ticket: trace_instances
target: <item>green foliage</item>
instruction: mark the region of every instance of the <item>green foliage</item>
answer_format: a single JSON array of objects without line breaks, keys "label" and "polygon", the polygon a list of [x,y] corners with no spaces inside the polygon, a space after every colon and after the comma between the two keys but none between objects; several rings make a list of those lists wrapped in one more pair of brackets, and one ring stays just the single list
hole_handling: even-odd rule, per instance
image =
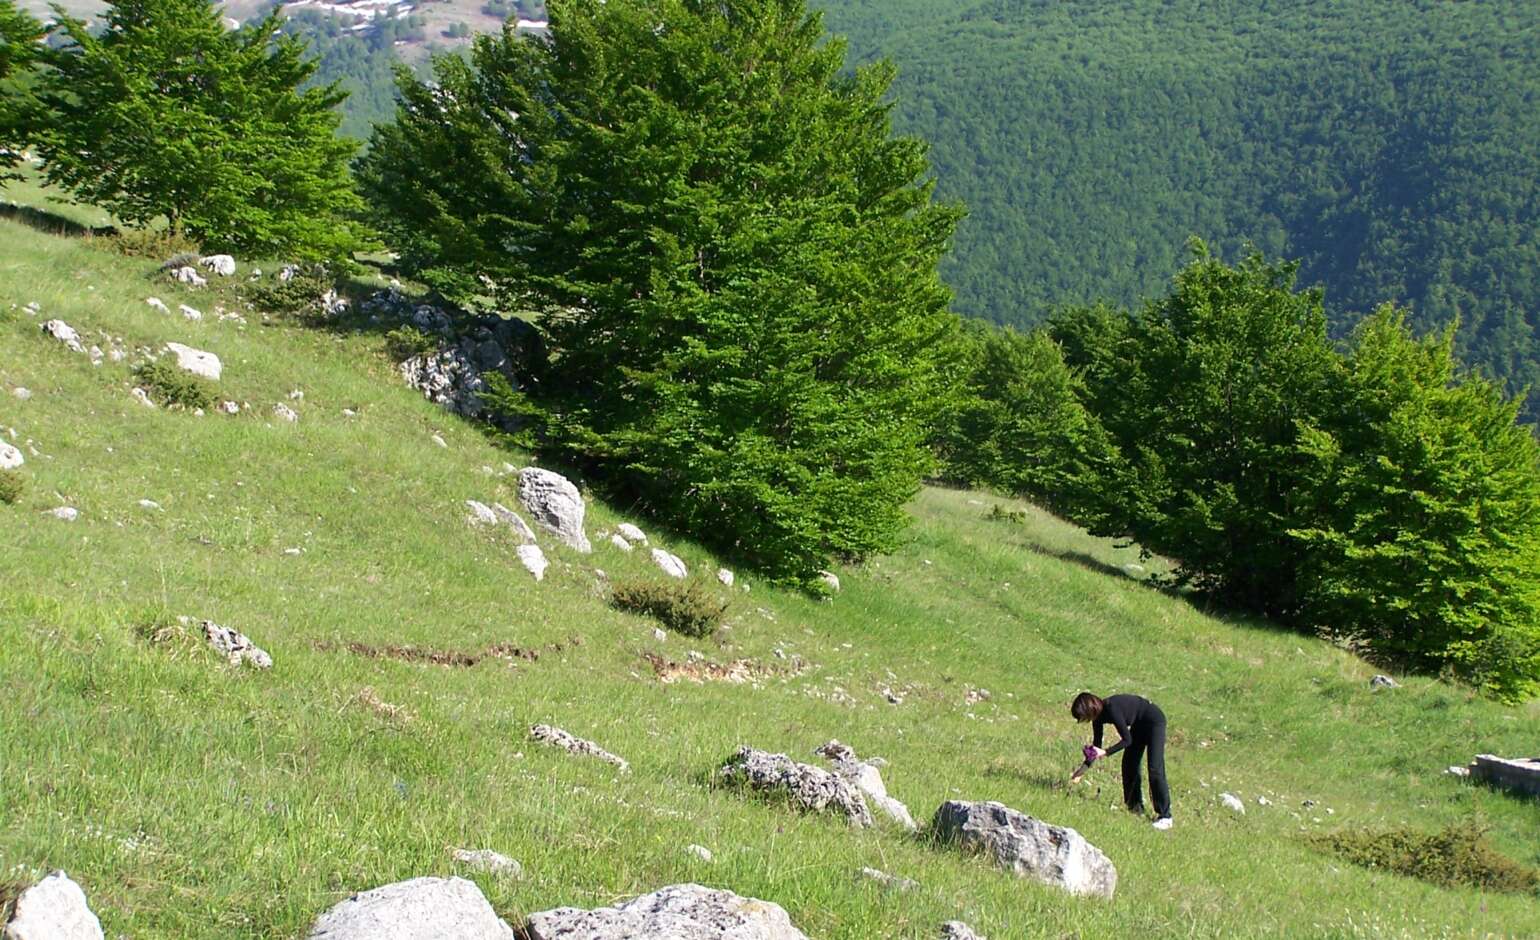
[{"label": "green foliage", "polygon": [[1180,560],[1175,581],[1193,585],[1229,606],[1351,639],[1415,668],[1450,669],[1498,698],[1518,699],[1540,692],[1540,592],[1533,579],[1540,566],[1540,445],[1515,419],[1518,406],[1485,379],[1456,377],[1453,331],[1418,341],[1402,313],[1387,307],[1366,321],[1345,356],[1329,344],[1319,291],[1294,291],[1294,265],[1268,263],[1255,253],[1234,268],[1211,258],[1199,244],[1197,259],[1177,276],[1173,293],[1135,315],[1100,307],[1067,312],[1052,323],[1071,364],[1084,370],[1086,403],[1116,444],[1118,455],[1098,487],[1084,489],[1074,513],[1103,534],[1132,537],[1148,550]]},{"label": "green foliage", "polygon": [[1052,506],[1083,503],[1078,490],[1095,484],[1112,452],[1107,436],[1080,400],[1081,383],[1069,370],[1057,345],[1044,333],[1021,334],[1011,329],[996,328],[974,321],[964,332],[961,391],[939,424],[934,444],[942,463],[942,475],[951,482],[971,486],[982,485],[1033,498]]},{"label": "green foliage", "polygon": [[336,288],[336,277],[322,264],[305,264],[296,266],[291,277],[284,281],[275,275],[250,286],[246,291],[246,297],[256,309],[269,313],[304,318],[318,313],[323,295]]},{"label": "green foliage", "polygon": [[707,638],[714,634],[722,622],[729,606],[728,602],[718,598],[710,588],[699,580],[629,580],[616,583],[611,592],[611,604],[618,609],[654,617],[670,630],[694,638]]},{"label": "green foliage", "polygon": [[32,141],[38,116],[38,103],[33,92],[33,68],[39,56],[38,41],[46,34],[42,24],[10,0],[0,0],[0,182],[17,177],[12,168],[17,164],[20,152]]},{"label": "green foliage", "polygon": [[364,244],[363,229],[350,216],[361,206],[346,169],[357,145],[334,136],[343,93],[334,88],[295,91],[316,71],[301,42],[278,35],[279,13],[233,33],[224,27],[219,9],[200,0],[118,0],[109,6],[99,30],[65,16],[52,31],[59,48],[47,57],[43,96],[52,113],[39,141],[49,181],[135,225],[147,225],[163,217],[173,232],[188,234],[211,249],[259,254],[342,259]]},{"label": "green foliage", "polygon": [[404,325],[385,333],[385,348],[388,356],[397,363],[432,352],[439,347],[439,341],[434,337],[410,325]]},{"label": "green foliage", "polygon": [[151,360],[140,364],[133,369],[136,384],[147,392],[152,400],[164,406],[192,410],[212,407],[215,397],[213,384],[164,360]]},{"label": "green foliage", "polygon": [[1455,823],[1432,835],[1408,828],[1348,830],[1311,837],[1309,841],[1317,847],[1337,854],[1356,864],[1417,878],[1444,887],[1467,887],[1500,892],[1529,893],[1540,891],[1540,872],[1502,855],[1486,840],[1484,830],[1470,823]]},{"label": "green foliage", "polygon": [[1003,522],[1014,524],[1025,524],[1028,518],[1027,513],[1020,509],[1008,509],[997,503],[992,506],[990,511],[985,514],[985,520]]},{"label": "green foliage", "polygon": [[127,257],[162,260],[181,255],[193,256],[189,263],[195,263],[198,255],[202,255],[202,249],[189,235],[166,228],[143,227],[123,229],[94,240],[96,244]]},{"label": "green foliage", "polygon": [[1432,669],[1445,664],[1498,697],[1517,699],[1540,692],[1540,518],[1540,443],[1514,420],[1519,403],[1505,400],[1494,384],[1476,377],[1455,382],[1454,330],[1418,340],[1407,326],[1405,312],[1386,306],[1364,322],[1355,335],[1336,403],[1300,442],[1318,501],[1316,522],[1292,533],[1309,548],[1302,587],[1313,621],[1384,653]]},{"label": "green foliage", "polygon": [[960,213],[932,203],[924,144],[890,134],[886,96],[893,72],[886,64],[845,72],[843,44],[825,41],[819,20],[798,0],[753,0],[725,5],[663,0],[628,3],[551,2],[551,37],[478,36],[469,60],[440,58],[432,85],[403,76],[397,124],[378,129],[358,169],[362,184],[405,269],[452,298],[489,281],[503,298],[530,290],[546,314],[553,364],[540,401],[551,412],[551,443],[678,528],[709,535],[778,577],[809,579],[834,555],[859,556],[891,546],[904,521],[902,508],[931,464],[922,431],[941,407],[944,357],[957,324],[935,269]]},{"label": "green foliage", "polygon": [[1230,256],[1249,239],[1271,256],[1301,258],[1301,283],[1325,285],[1334,335],[1345,335],[1361,315],[1387,299],[1410,305],[1421,331],[1461,319],[1460,358],[1506,381],[1509,391],[1540,383],[1540,225],[1540,109],[1533,106],[1540,89],[1540,4],[1351,0],[1258,3],[1253,0],[1113,0],[1053,4],[1036,0],[823,0],[832,30],[849,35],[857,59],[880,54],[900,65],[894,118],[900,129],[932,140],[941,195],[965,201],[971,211],[943,268],[962,313],[1020,326],[1036,324],[1051,307],[1106,299],[1126,305],[1161,292],[1189,234],[1199,233]]},{"label": "green foliage", "polygon": [[25,489],[26,478],[20,471],[12,469],[0,470],[0,502],[9,505],[14,505],[19,501]]}]

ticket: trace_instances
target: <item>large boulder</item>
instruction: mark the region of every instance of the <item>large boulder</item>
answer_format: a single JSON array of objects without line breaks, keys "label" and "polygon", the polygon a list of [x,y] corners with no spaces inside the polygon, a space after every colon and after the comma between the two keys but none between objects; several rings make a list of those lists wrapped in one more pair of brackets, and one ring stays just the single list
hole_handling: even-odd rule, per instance
[{"label": "large boulder", "polygon": [[717,770],[717,781],[730,786],[741,786],[755,791],[785,798],[801,810],[812,812],[829,812],[842,815],[855,827],[871,827],[873,819],[862,793],[852,782],[837,774],[795,761],[786,755],[767,752],[743,746]]},{"label": "large boulder", "polygon": [[563,908],[532,914],[526,928],[528,940],[807,940],[807,936],[794,926],[785,910],[780,905],[694,884],[674,885],[613,907],[590,910]]},{"label": "large boulder", "polygon": [[11,917],[0,933],[2,940],[103,940],[104,933],[99,920],[89,907],[83,890],[62,871],[55,871],[17,896]]},{"label": "large boulder", "polygon": [[939,806],[932,823],[932,831],[938,841],[959,843],[965,850],[987,855],[998,866],[1022,876],[1064,889],[1072,894],[1098,896],[1110,899],[1116,889],[1117,873],[1110,859],[1073,829],[1051,825],[993,801],[975,802],[949,801]]},{"label": "large boulder", "polygon": [[865,796],[870,803],[874,804],[894,821],[909,831],[915,831],[917,826],[905,804],[889,795],[881,778],[880,769],[886,763],[880,759],[860,760],[852,748],[836,740],[832,740],[814,751],[829,760],[837,773],[856,786]]},{"label": "large boulder", "polygon": [[321,915],[312,926],[307,940],[512,940],[515,936],[510,926],[499,918],[476,884],[461,878],[421,877],[388,885],[355,895],[339,903]]},{"label": "large boulder", "polygon": [[559,474],[541,468],[527,467],[519,472],[519,499],[534,519],[536,524],[553,532],[565,543],[583,553],[592,551],[591,545],[583,530],[586,505],[576,486]]},{"label": "large boulder", "polygon": [[218,381],[222,373],[222,365],[217,355],[174,342],[168,342],[165,349],[176,357],[178,367],[184,370],[211,380]]},{"label": "large boulder", "polygon": [[236,260],[228,254],[216,254],[200,257],[199,262],[200,266],[220,276],[225,277],[233,276],[236,271]]}]

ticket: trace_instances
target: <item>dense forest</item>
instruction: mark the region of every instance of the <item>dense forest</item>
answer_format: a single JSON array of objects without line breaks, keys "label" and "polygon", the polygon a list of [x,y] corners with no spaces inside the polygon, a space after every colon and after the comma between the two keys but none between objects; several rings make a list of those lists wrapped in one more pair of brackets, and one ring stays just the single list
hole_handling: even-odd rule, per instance
[{"label": "dense forest", "polygon": [[932,142],[941,195],[963,200],[970,211],[945,269],[961,312],[1003,323],[1032,324],[1054,306],[1105,299],[1121,303],[1161,293],[1193,233],[1233,257],[1247,240],[1270,255],[1300,258],[1302,282],[1323,284],[1334,334],[1341,336],[1379,301],[1407,303],[1419,329],[1459,318],[1461,358],[1518,389],[1540,379],[1540,146],[1540,6],[1527,3],[1199,0],[1107,0],[1103,2],[823,0],[830,29],[849,36],[856,61],[886,55],[898,64],[896,123]]}]

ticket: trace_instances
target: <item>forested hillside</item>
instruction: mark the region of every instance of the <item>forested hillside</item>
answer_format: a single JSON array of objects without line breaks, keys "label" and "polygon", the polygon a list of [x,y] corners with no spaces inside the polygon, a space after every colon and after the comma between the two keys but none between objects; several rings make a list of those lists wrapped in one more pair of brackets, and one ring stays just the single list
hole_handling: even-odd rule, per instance
[{"label": "forested hillside", "polygon": [[1231,254],[1249,239],[1269,254],[1301,258],[1303,283],[1323,283],[1337,334],[1384,299],[1409,303],[1420,328],[1461,317],[1461,356],[1518,387],[1540,378],[1535,326],[1540,313],[1540,129],[1540,7],[1525,3],[1223,2],[1128,0],[1068,4],[1022,0],[928,2],[822,0],[831,30],[848,35],[857,61],[886,55],[901,67],[896,89],[898,125],[931,141],[942,195],[964,200],[970,212],[947,268],[961,312],[1006,323],[1036,323],[1048,307],[1103,298],[1124,302],[1161,293],[1193,233]]}]

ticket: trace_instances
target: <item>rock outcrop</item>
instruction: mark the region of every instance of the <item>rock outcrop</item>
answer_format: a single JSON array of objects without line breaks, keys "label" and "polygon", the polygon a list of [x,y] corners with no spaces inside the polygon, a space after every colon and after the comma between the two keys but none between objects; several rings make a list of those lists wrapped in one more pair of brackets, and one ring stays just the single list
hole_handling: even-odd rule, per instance
[{"label": "rock outcrop", "polygon": [[889,817],[909,831],[915,831],[917,826],[905,804],[889,795],[881,778],[880,769],[886,763],[879,758],[863,761],[859,759],[853,749],[836,740],[832,740],[819,748],[814,752],[830,760],[836,773],[855,785],[869,801]]},{"label": "rock outcrop", "polygon": [[873,825],[872,816],[861,791],[851,782],[838,774],[795,761],[786,755],[767,752],[743,746],[716,771],[717,780],[725,785],[742,787],[771,796],[784,798],[797,808],[809,812],[827,812],[842,815],[855,827],[869,827]]},{"label": "rock outcrop", "polygon": [[44,332],[63,344],[73,352],[82,353],[86,351],[80,339],[78,332],[62,319],[51,319],[44,322],[41,327]]},{"label": "rock outcrop", "polygon": [[629,763],[624,759],[604,749],[592,741],[579,738],[559,728],[539,723],[530,729],[530,738],[538,742],[563,749],[572,754],[593,757],[611,764],[623,771],[629,770]]},{"label": "rock outcrop", "polygon": [[808,940],[792,923],[786,911],[776,904],[694,884],[684,884],[667,887],[616,906],[591,910],[560,908],[531,915],[526,928],[528,940]]},{"label": "rock outcrop", "polygon": [[986,855],[997,866],[1028,878],[1063,889],[1073,894],[1111,898],[1115,892],[1117,877],[1115,867],[1108,857],[1073,829],[1051,825],[993,801],[979,802],[948,801],[939,807],[932,822],[932,831],[937,841],[958,843],[964,850]]},{"label": "rock outcrop", "polygon": [[225,254],[202,256],[199,260],[199,265],[217,275],[224,277],[234,276],[236,269],[236,262],[232,256]]},{"label": "rock outcrop", "polygon": [[217,355],[174,342],[167,342],[165,348],[176,357],[178,368],[211,380],[218,381],[222,374],[222,364]]},{"label": "rock outcrop", "polygon": [[512,928],[499,918],[479,888],[472,882],[459,878],[421,877],[384,886],[352,896],[329,909],[316,920],[307,936],[309,940],[502,940],[514,940]]}]

